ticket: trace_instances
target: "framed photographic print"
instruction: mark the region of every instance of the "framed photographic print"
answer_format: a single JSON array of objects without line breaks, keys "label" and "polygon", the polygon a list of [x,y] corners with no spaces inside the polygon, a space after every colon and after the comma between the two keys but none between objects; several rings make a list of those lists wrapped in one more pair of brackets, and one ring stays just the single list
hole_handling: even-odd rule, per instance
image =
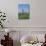
[{"label": "framed photographic print", "polygon": [[28,4],[19,4],[18,7],[18,19],[29,19],[30,17],[30,5]]}]

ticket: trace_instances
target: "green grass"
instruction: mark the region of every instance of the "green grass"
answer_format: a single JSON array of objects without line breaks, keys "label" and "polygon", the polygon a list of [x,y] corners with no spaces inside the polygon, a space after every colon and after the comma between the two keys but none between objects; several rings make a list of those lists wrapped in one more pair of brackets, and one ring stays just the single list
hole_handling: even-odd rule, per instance
[{"label": "green grass", "polygon": [[18,18],[21,19],[29,19],[29,15],[31,14],[28,13],[18,13]]}]

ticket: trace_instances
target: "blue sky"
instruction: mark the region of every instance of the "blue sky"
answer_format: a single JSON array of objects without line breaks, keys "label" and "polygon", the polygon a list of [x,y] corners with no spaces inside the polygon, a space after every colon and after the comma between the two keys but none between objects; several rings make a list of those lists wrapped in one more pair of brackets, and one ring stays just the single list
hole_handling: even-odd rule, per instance
[{"label": "blue sky", "polygon": [[29,4],[20,4],[19,3],[18,8],[21,13],[23,9],[25,13],[26,12],[29,11],[30,7]]}]

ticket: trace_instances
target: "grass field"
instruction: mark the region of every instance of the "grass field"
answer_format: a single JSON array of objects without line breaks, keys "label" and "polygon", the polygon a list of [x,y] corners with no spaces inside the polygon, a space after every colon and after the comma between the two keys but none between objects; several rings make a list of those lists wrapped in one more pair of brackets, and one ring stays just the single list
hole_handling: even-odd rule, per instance
[{"label": "grass field", "polygon": [[18,13],[18,19],[29,19],[29,15],[31,14],[27,13]]}]

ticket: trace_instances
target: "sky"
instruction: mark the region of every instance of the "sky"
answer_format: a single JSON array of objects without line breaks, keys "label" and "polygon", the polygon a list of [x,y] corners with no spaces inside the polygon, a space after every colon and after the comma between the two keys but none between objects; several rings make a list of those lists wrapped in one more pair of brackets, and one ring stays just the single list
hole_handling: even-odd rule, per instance
[{"label": "sky", "polygon": [[19,12],[25,11],[23,12],[29,12],[30,7],[29,4],[19,4],[18,7]]}]

